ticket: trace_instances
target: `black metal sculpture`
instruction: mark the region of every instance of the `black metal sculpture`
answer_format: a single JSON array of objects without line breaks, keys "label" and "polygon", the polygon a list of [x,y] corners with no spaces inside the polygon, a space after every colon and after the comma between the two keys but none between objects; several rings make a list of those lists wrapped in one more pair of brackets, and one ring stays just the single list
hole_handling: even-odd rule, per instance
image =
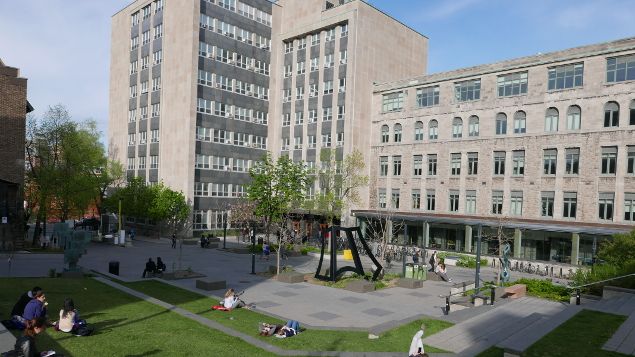
[{"label": "black metal sculpture", "polygon": [[[338,276],[346,271],[350,271],[362,276],[367,279],[361,262],[358,250],[353,234],[356,233],[363,248],[373,263],[377,268],[373,273],[371,280],[374,281],[381,275],[383,268],[373,254],[362,234],[360,227],[347,227],[333,226],[323,231],[326,232],[330,231],[331,250],[330,253],[330,267],[328,272],[324,275],[320,274],[327,240],[324,233],[323,235],[321,251],[319,263],[316,271],[315,278],[320,280],[335,281]],[[345,232],[348,244],[351,250],[355,267],[347,266],[337,269],[337,232]]]}]

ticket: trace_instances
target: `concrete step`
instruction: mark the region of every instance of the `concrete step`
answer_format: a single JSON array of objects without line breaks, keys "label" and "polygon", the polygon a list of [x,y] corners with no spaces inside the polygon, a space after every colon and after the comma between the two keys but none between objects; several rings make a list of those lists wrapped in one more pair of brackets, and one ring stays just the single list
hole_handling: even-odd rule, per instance
[{"label": "concrete step", "polygon": [[585,305],[588,309],[602,312],[627,316],[631,314],[635,309],[635,295],[630,294],[626,294],[618,297],[603,299],[597,302]]},{"label": "concrete step", "polygon": [[630,340],[635,341],[635,313],[633,313],[620,327],[608,341],[607,341],[603,347],[604,350],[622,352],[620,353],[632,354],[633,351],[629,352],[628,351],[624,352],[618,351],[623,344],[625,350]]},{"label": "concrete step", "polygon": [[528,330],[523,330],[510,336],[496,345],[496,346],[513,353],[519,355],[536,342],[579,312],[583,307],[574,305],[568,307],[560,312],[541,321]]}]

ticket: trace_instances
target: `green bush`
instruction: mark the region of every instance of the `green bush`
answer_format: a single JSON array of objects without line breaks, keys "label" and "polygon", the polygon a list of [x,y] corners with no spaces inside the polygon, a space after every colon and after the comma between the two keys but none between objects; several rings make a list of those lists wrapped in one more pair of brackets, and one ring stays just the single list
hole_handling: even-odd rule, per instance
[{"label": "green bush", "polygon": [[568,302],[571,295],[571,290],[563,286],[553,284],[551,281],[548,280],[523,278],[513,282],[509,282],[504,285],[509,286],[519,284],[525,284],[527,287],[527,294],[538,297],[558,301]]},{"label": "green bush", "polygon": [[[573,277],[574,286],[579,286],[610,279],[617,277],[635,273],[635,260],[626,264],[623,264],[621,268],[611,264],[602,264],[596,265],[591,269],[579,269]],[[598,284],[583,288],[582,290],[586,293],[601,296],[602,294],[603,287],[607,285],[633,289],[635,289],[635,277],[629,277]]]},{"label": "green bush", "polygon": [[[449,252],[439,252],[438,255],[440,262],[444,262],[445,258],[449,256],[454,257],[458,257],[457,264],[455,265],[462,267],[472,268],[476,268],[476,257],[474,256],[462,254],[456,254]],[[487,259],[481,259],[481,266],[486,266],[488,262]]]}]

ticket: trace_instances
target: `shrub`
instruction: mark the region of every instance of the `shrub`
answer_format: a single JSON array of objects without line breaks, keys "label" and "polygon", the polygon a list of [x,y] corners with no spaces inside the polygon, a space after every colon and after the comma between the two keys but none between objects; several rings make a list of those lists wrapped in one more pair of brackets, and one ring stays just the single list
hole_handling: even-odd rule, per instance
[{"label": "shrub", "polygon": [[[458,257],[456,265],[462,267],[472,268],[476,268],[476,257],[474,256],[462,254],[455,254],[448,252],[438,252],[438,255],[440,263],[444,262],[445,258],[449,257]],[[481,259],[481,266],[486,266],[488,262],[487,263],[487,259]]]},{"label": "shrub", "polygon": [[527,292],[529,295],[552,300],[565,302],[569,301],[571,294],[570,289],[560,285],[556,285],[548,280],[523,278],[516,281],[507,283],[504,285],[509,286],[517,284],[525,284],[527,287]]},{"label": "shrub", "polygon": [[[579,269],[572,278],[575,286],[584,285],[604,280],[608,280],[612,278],[635,273],[635,261],[624,264],[622,268],[620,268],[611,264],[605,264],[595,265],[593,269]],[[629,277],[590,286],[582,289],[586,293],[602,296],[603,287],[607,285],[633,289],[635,288],[635,277]]]}]

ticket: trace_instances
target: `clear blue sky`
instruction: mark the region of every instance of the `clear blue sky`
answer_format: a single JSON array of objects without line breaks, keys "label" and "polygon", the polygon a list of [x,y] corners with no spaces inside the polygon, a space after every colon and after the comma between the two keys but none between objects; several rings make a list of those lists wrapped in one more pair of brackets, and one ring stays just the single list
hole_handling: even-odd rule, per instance
[{"label": "clear blue sky", "polygon": [[[635,36],[635,8],[633,0],[368,0],[375,6],[429,38],[428,73],[438,72],[588,44]],[[131,0],[0,0],[0,56],[6,64],[20,68],[23,76],[29,79],[29,99],[36,109],[35,115],[41,115],[48,105],[62,103],[67,106],[75,119],[93,118],[99,122],[101,131],[107,131],[110,24],[110,16],[128,4]]]}]

